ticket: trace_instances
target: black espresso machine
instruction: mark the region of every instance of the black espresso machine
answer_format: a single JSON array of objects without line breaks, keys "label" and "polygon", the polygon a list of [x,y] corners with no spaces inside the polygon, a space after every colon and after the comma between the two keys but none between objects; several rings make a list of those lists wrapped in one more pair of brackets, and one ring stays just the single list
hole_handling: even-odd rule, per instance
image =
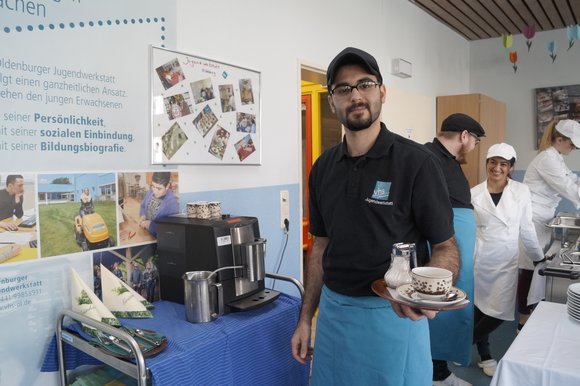
[{"label": "black espresso machine", "polygon": [[217,271],[216,276],[223,290],[224,313],[253,309],[271,302],[279,296],[279,292],[265,288],[264,281],[265,276],[264,261],[266,240],[260,238],[258,219],[254,217],[233,217],[225,216],[215,219],[206,219],[190,218],[181,215],[166,217],[154,221],[157,223],[158,266],[160,278],[160,293],[161,299],[184,304],[184,287],[183,274],[192,271]]}]

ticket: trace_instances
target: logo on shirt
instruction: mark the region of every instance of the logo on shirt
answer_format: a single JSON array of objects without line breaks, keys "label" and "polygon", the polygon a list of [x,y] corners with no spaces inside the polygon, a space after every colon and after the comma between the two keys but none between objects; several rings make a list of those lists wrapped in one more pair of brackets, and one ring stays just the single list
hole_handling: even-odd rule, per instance
[{"label": "logo on shirt", "polygon": [[387,201],[389,198],[390,189],[391,185],[391,182],[389,182],[377,181],[373,192],[372,199],[380,201]]}]

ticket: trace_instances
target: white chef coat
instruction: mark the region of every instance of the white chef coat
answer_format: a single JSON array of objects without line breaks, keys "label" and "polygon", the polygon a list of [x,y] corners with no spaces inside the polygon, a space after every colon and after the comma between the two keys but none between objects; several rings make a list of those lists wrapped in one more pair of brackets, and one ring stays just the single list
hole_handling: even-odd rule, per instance
[{"label": "white chef coat", "polygon": [[[551,236],[551,229],[545,226],[555,215],[556,209],[563,196],[571,201],[580,210],[580,181],[577,175],[570,170],[566,165],[562,155],[552,146],[537,155],[529,165],[526,171],[523,182],[529,187],[531,194],[533,217],[537,232],[538,239],[542,248],[547,249]],[[533,270],[534,268],[529,258],[522,252],[520,256],[519,266],[524,269]]]},{"label": "white chef coat", "polygon": [[475,287],[474,294],[474,304],[485,314],[503,320],[514,320],[515,307],[518,277],[518,258],[519,252],[518,243],[520,239],[526,251],[533,261],[543,260],[543,252],[539,245],[532,219],[532,213],[531,196],[529,188],[524,184],[508,179],[508,183],[504,189],[499,203],[496,207],[487,188],[487,180],[471,189],[472,201],[474,208],[477,230],[474,264]]}]

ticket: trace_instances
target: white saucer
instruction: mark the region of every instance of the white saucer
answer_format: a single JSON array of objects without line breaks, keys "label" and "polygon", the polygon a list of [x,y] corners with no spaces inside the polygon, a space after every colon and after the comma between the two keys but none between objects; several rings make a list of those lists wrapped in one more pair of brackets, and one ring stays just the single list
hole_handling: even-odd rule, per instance
[{"label": "white saucer", "polygon": [[567,304],[575,307],[580,309],[580,301],[577,301],[573,299],[570,297],[568,297],[567,302]]},{"label": "white saucer", "polygon": [[573,283],[568,286],[568,294],[571,294],[577,298],[580,299],[580,283]]},{"label": "white saucer", "polygon": [[574,299],[574,300],[579,302],[580,304],[580,294],[578,294],[574,292],[570,289],[568,289],[567,293],[568,297]]},{"label": "white saucer", "polygon": [[396,291],[403,299],[409,302],[419,305],[423,305],[433,307],[444,307],[456,304],[462,301],[467,297],[464,291],[455,287],[451,287],[450,292],[457,293],[457,299],[450,301],[445,301],[429,300],[420,298],[414,289],[411,284],[407,284],[397,287]]},{"label": "white saucer", "polygon": [[571,304],[580,308],[580,301],[574,299],[569,296],[568,296],[567,300],[567,304]]},{"label": "white saucer", "polygon": [[580,313],[571,312],[569,308],[568,311],[569,316],[571,316],[574,320],[579,321],[580,321]]},{"label": "white saucer", "polygon": [[567,302],[580,307],[580,298],[575,298],[577,297],[573,296],[569,293],[567,295]]},{"label": "white saucer", "polygon": [[567,309],[569,312],[573,312],[578,315],[580,315],[580,306],[575,306],[568,303],[567,305]]},{"label": "white saucer", "polygon": [[568,303],[567,306],[568,311],[571,311],[580,314],[580,308],[579,306],[575,306]]},{"label": "white saucer", "polygon": [[568,308],[572,308],[573,310],[579,312],[580,314],[580,305],[572,303],[571,303],[569,299],[568,298],[567,304],[566,302]]},{"label": "white saucer", "polygon": [[576,301],[569,297],[567,299],[567,303],[570,304],[571,304],[580,308],[580,301]]},{"label": "white saucer", "polygon": [[580,286],[577,286],[577,284],[580,284],[580,283],[574,283],[569,286],[567,290],[568,293],[572,293],[576,296],[580,297]]}]

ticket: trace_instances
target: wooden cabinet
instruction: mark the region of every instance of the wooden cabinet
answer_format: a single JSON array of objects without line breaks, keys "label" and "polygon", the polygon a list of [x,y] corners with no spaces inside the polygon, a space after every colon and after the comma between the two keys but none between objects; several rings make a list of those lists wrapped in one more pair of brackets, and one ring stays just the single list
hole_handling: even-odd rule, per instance
[{"label": "wooden cabinet", "polygon": [[485,180],[487,176],[485,167],[487,151],[491,145],[504,141],[506,108],[504,103],[489,97],[482,94],[466,94],[464,95],[443,96],[437,97],[437,133],[439,133],[442,122],[446,117],[454,113],[463,113],[469,115],[480,123],[485,131],[486,137],[481,138],[481,142],[473,151],[468,154],[466,163],[462,167],[471,187],[472,187]]}]

